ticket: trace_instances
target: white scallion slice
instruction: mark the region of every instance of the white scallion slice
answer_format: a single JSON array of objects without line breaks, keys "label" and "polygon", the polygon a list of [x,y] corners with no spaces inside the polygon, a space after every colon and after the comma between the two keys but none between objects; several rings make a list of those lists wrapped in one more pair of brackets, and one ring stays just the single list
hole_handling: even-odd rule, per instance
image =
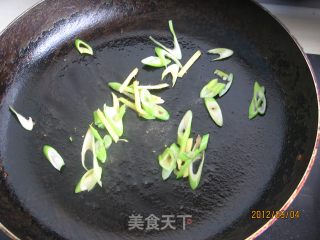
[{"label": "white scallion slice", "polygon": [[171,63],[171,60],[169,59],[165,59],[164,63],[159,57],[153,56],[149,56],[151,57],[148,57],[142,60],[141,61],[142,64],[153,67],[158,67],[160,68],[166,66]]},{"label": "white scallion slice", "polygon": [[83,191],[90,191],[94,188],[97,183],[96,178],[94,173],[94,169],[90,169],[84,174],[79,182],[76,187],[75,192],[75,193],[79,193]]},{"label": "white scallion slice", "polygon": [[229,74],[227,81],[227,83],[224,89],[219,93],[219,97],[221,97],[227,93],[231,86],[233,82],[233,74],[231,74],[233,73]]},{"label": "white scallion slice", "polygon": [[171,65],[164,70],[162,74],[162,80],[170,73],[172,76],[172,86],[174,87],[175,84],[178,77],[178,75],[180,68],[177,64],[173,64]]},{"label": "white scallion slice", "polygon": [[119,92],[122,93],[123,93],[125,89],[130,83],[133,78],[138,74],[139,69],[137,68],[135,68],[129,75],[125,80],[121,86],[120,85]]},{"label": "white scallion slice", "polygon": [[175,33],[172,21],[171,19],[169,22],[169,28],[173,36],[174,48],[172,49],[170,49],[165,46],[156,40],[152,37],[150,35],[150,39],[157,45],[165,50],[171,54],[177,59],[179,60],[182,59],[182,54],[180,46],[177,38]]},{"label": "white scallion slice", "polygon": [[187,72],[192,65],[196,62],[201,55],[201,51],[199,49],[188,61],[182,68],[178,74],[178,77],[182,78]]},{"label": "white scallion slice", "polygon": [[220,107],[217,102],[214,98],[206,98],[204,99],[206,107],[213,121],[220,127],[224,126],[223,125],[223,118],[222,113]]},{"label": "white scallion slice", "polygon": [[[160,58],[161,62],[165,64],[166,57],[170,58],[171,59],[180,67],[182,67],[181,63],[175,56],[163,49],[158,47],[156,47],[155,50],[156,53],[159,58]],[[166,64],[165,67],[167,66]]]},{"label": "white scallion slice", "polygon": [[43,148],[43,152],[46,157],[52,165],[53,167],[59,171],[61,171],[61,169],[65,164],[63,159],[59,153],[52,147],[48,145],[45,145]]},{"label": "white scallion slice", "polygon": [[229,75],[223,71],[218,69],[217,68],[214,72],[214,74],[220,77],[225,81],[228,79]]},{"label": "white scallion slice", "polygon": [[31,117],[30,117],[27,119],[17,112],[15,110],[12,106],[9,106],[9,108],[14,115],[15,113],[15,115],[23,128],[29,131],[31,131],[33,129],[34,125],[34,123]]},{"label": "white scallion slice", "polygon": [[230,49],[224,48],[214,48],[216,49],[212,49],[208,51],[208,53],[213,54],[217,54],[220,56],[216,58],[211,61],[215,61],[222,60],[231,56],[232,56],[234,52]]},{"label": "white scallion slice", "polygon": [[93,50],[91,46],[82,40],[78,39],[75,40],[75,45],[80,54],[84,54],[93,55]]},{"label": "white scallion slice", "polygon": [[81,154],[81,159],[82,165],[87,171],[88,169],[85,164],[85,160],[86,160],[85,156],[87,151],[93,151],[92,146],[92,141],[94,141],[94,136],[91,129],[89,128],[85,136],[82,147]]},{"label": "white scallion slice", "polygon": [[165,84],[152,85],[142,86],[138,86],[139,89],[156,90],[160,90],[161,89],[168,88],[169,86],[169,84],[163,83]]}]

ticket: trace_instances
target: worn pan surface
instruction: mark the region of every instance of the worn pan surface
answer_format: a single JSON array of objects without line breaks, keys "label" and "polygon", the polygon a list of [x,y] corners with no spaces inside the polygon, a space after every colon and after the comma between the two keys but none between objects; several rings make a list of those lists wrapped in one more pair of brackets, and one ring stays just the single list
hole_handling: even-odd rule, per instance
[{"label": "worn pan surface", "polygon": [[[234,1],[119,1],[55,0],[42,2],[11,25],[0,37],[0,94],[1,98],[0,123],[1,144],[0,149],[1,177],[0,188],[0,222],[15,235],[23,239],[236,239],[257,236],[274,221],[251,219],[251,210],[274,210],[285,209],[299,191],[313,163],[318,123],[318,109],[316,88],[308,65],[298,46],[285,30],[266,12],[252,2]],[[98,187],[89,193],[73,194],[75,185],[84,172],[80,162],[80,152],[84,134],[92,118],[92,112],[106,102],[111,105],[110,91],[107,86],[108,81],[122,81],[135,66],[140,68],[139,81],[146,84],[159,83],[161,71],[143,67],[140,62],[142,58],[152,55],[154,46],[148,39],[149,34],[171,45],[167,24],[169,19],[173,20],[183,50],[184,62],[199,48],[203,53],[202,58],[193,66],[184,79],[179,80],[175,88],[158,92],[166,101],[165,106],[171,113],[171,120],[166,122],[140,120],[130,109],[125,117],[125,136],[130,142],[114,144],[109,153],[109,161],[104,167],[102,188]],[[202,180],[199,188],[195,191],[190,190],[187,182],[173,179],[163,182],[157,160],[158,154],[176,139],[176,129],[184,113],[190,109],[194,112],[193,134],[210,133],[211,138],[207,152]],[[202,86],[214,77],[213,72],[216,68],[234,73],[235,79],[231,91],[219,101],[223,112],[225,124],[220,130],[212,123],[199,96]],[[147,218],[151,213],[160,218],[164,215],[192,215],[192,222],[184,230],[177,219],[176,230],[148,231],[128,231],[128,221],[131,214],[139,214]],[[268,103],[267,114],[252,121],[246,118],[255,79],[266,87]],[[55,171],[41,153],[43,144],[53,145],[64,157],[67,166],[61,174]],[[35,131],[29,132],[24,131],[8,111],[8,105],[12,105],[20,112],[36,120]],[[235,52],[234,57],[222,62],[210,62],[211,56],[205,54],[207,50],[216,47],[232,48]],[[94,57],[80,56],[72,44],[77,36],[89,42],[95,50]],[[74,141],[70,144],[68,136],[73,136]]]}]

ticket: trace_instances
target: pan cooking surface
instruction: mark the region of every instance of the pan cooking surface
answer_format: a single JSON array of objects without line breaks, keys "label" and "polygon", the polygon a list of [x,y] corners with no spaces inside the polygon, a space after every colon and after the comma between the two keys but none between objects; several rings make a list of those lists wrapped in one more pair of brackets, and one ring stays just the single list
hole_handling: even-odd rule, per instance
[{"label": "pan cooking surface", "polygon": [[[153,46],[148,39],[149,32],[137,37],[124,37],[98,45],[93,43],[96,53],[94,57],[82,57],[73,49],[64,57],[51,60],[48,64],[44,64],[28,75],[28,79],[20,80],[25,82],[16,97],[14,104],[17,109],[31,115],[36,121],[35,131],[29,133],[24,131],[15,120],[9,122],[7,134],[7,155],[9,160],[5,165],[10,176],[9,181],[18,196],[40,221],[59,231],[73,223],[84,225],[82,229],[77,230],[79,238],[84,230],[92,234],[96,232],[121,231],[127,232],[128,217],[134,213],[146,216],[170,214],[179,215],[184,214],[193,216],[192,231],[203,231],[201,235],[206,236],[217,233],[230,224],[243,214],[249,214],[249,207],[258,200],[280,161],[285,135],[283,107],[277,103],[282,101],[281,95],[276,86],[270,86],[276,82],[270,80],[270,71],[264,66],[262,73],[245,63],[237,53],[230,59],[220,63],[211,62],[212,55],[204,55],[191,69],[183,79],[179,79],[175,88],[161,91],[159,95],[166,100],[165,105],[171,114],[171,119],[166,122],[139,120],[135,113],[128,109],[124,122],[126,143],[113,144],[109,153],[109,162],[105,165],[103,175],[103,188],[96,187],[92,192],[78,195],[73,194],[74,187],[84,172],[80,159],[80,153],[83,140],[88,124],[92,122],[92,112],[105,103],[111,105],[110,91],[107,86],[108,81],[122,82],[133,67],[137,66],[141,69],[137,78],[144,84],[158,84],[162,71],[148,68],[142,70],[140,60],[144,57],[153,54]],[[157,162],[157,156],[163,151],[164,147],[176,141],[177,127],[183,115],[189,108],[194,112],[193,135],[209,133],[211,137],[207,152],[201,186],[195,192],[190,189],[187,181],[176,181],[173,177],[164,183],[161,178],[161,170]],[[231,90],[224,98],[218,100],[221,105],[225,122],[224,128],[218,129],[211,120],[199,95],[201,88],[214,77],[213,72],[216,68],[222,69],[235,73],[235,80]],[[247,120],[247,110],[251,99],[253,79],[258,79],[267,88],[268,110],[266,116],[252,121]],[[191,36],[180,36],[183,47],[184,59],[188,59],[199,47],[203,51],[219,46],[216,43],[198,39]],[[55,171],[44,157],[41,150],[44,144],[55,146],[65,159],[66,167],[61,174]],[[274,149],[268,155],[264,154],[265,149]],[[69,143],[69,136],[73,136],[74,142]],[[243,203],[239,206],[233,206],[234,202]],[[278,144],[274,147],[274,138]]]},{"label": "pan cooking surface", "polygon": [[[154,54],[154,46],[147,36],[151,35],[172,47],[167,24],[171,12],[157,13],[154,18],[144,16],[127,19],[112,30],[87,32],[81,38],[88,41],[95,51],[94,56],[81,56],[73,46],[74,34],[63,36],[78,16],[68,22],[62,21],[31,45],[29,55],[36,54],[51,42],[53,50],[38,61],[25,63],[17,73],[14,82],[6,94],[6,103],[14,106],[16,110],[26,116],[31,116],[36,122],[33,132],[26,132],[5,108],[1,108],[0,125],[3,136],[1,152],[4,167],[8,175],[6,182],[13,194],[40,225],[64,238],[71,239],[202,239],[221,238],[223,233],[230,232],[229,239],[239,236],[247,236],[263,224],[257,220],[252,226],[250,210],[266,210],[279,209],[290,194],[290,187],[295,186],[304,172],[306,162],[294,162],[298,153],[308,160],[311,155],[316,128],[316,116],[312,113],[307,121],[308,112],[316,107],[316,98],[312,83],[302,84],[297,80],[308,74],[294,64],[290,65],[290,54],[275,50],[268,55],[261,53],[266,51],[250,39],[245,28],[243,34],[239,34],[239,26],[219,15],[219,9],[215,20],[204,26],[200,24],[203,19],[196,16],[207,16],[209,8],[202,7],[186,17],[183,13],[172,20],[182,49],[184,64],[199,48],[203,56],[195,63],[184,78],[178,80],[174,88],[155,92],[165,100],[164,106],[172,115],[167,122],[142,120],[128,108],[124,120],[124,136],[130,143],[120,142],[111,146],[107,163],[103,167],[102,188],[97,187],[90,193],[73,194],[75,186],[85,171],[82,166],[80,155],[83,137],[93,119],[92,112],[105,104],[112,105],[111,92],[106,83],[113,81],[122,82],[135,66],[140,69],[137,79],[143,84],[159,84],[163,69],[154,69],[142,66],[140,60]],[[166,146],[176,141],[176,134],[179,123],[185,112],[190,109],[193,113],[192,137],[209,133],[210,137],[201,183],[197,190],[192,191],[187,180],[175,180],[173,175],[165,183],[161,178],[161,170],[156,159]],[[213,73],[216,68],[233,73],[235,77],[232,87],[224,97],[218,100],[223,113],[224,127],[218,128],[211,120],[199,95],[202,88],[207,82],[216,77]],[[140,214],[145,218],[152,214],[160,218],[164,215],[192,215],[192,222],[185,232],[177,221],[177,230],[148,231],[128,231],[129,216],[133,214]],[[247,116],[255,79],[265,86],[268,105],[266,115],[250,121]],[[64,158],[66,165],[61,174],[57,172],[43,156],[42,147],[46,144],[53,146]],[[226,47],[234,50],[235,54],[224,62],[210,62],[213,56],[206,54],[207,50],[218,47]],[[66,41],[52,41],[59,37]],[[287,84],[290,79],[294,79],[294,84]],[[281,195],[276,194],[279,190],[286,192]],[[270,207],[270,209],[255,209],[258,207]],[[300,176],[290,181],[292,176]],[[68,141],[71,135],[74,142]],[[171,78],[165,81],[171,84]],[[162,20],[156,21],[160,15]]]}]

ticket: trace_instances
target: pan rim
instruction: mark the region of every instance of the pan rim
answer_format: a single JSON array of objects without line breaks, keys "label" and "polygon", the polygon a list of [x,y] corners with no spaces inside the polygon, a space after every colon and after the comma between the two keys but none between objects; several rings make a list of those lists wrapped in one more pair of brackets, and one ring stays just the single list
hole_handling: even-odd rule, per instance
[{"label": "pan rim", "polygon": [[[264,11],[277,21],[278,24],[282,27],[295,43],[303,57],[310,71],[316,92],[317,98],[318,117],[317,132],[313,149],[312,154],[310,158],[309,163],[300,181],[289,198],[284,204],[278,211],[286,211],[288,208],[299,194],[306,182],[314,165],[317,156],[320,140],[320,93],[316,79],[315,73],[313,69],[310,61],[307,55],[303,50],[300,44],[294,36],[290,32],[286,26],[274,15],[265,7],[254,0],[249,1],[253,3],[258,7]],[[40,5],[47,0],[40,0],[34,4],[12,20],[0,33],[0,37],[2,36],[12,27],[27,13],[39,5]],[[245,240],[249,240],[256,239],[272,226],[278,219],[275,217],[273,217],[252,234],[245,238]],[[4,225],[0,222],[0,231],[4,234],[11,239],[16,240],[20,240],[20,238],[11,231]]]}]

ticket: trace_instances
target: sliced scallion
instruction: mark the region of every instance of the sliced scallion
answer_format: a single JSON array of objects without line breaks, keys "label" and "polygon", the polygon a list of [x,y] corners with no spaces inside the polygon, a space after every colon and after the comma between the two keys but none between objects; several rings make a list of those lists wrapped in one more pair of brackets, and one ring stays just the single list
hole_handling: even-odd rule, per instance
[{"label": "sliced scallion", "polygon": [[52,147],[48,145],[45,145],[43,148],[43,152],[46,157],[52,165],[53,167],[59,171],[61,171],[61,169],[65,164],[63,159],[59,153]]},{"label": "sliced scallion", "polygon": [[89,126],[92,134],[96,140],[95,143],[95,149],[97,157],[97,158],[100,162],[105,163],[105,162],[107,158],[107,154],[106,149],[104,145],[104,142],[98,131],[93,127],[91,125]]},{"label": "sliced scallion", "polygon": [[87,43],[80,39],[76,39],[75,41],[75,45],[80,54],[84,54],[93,55],[93,50],[91,46]]},{"label": "sliced scallion", "polygon": [[226,94],[229,90],[233,82],[233,75],[232,73],[230,74],[229,75],[227,79],[227,82],[224,89],[219,93],[219,97],[221,97]]},{"label": "sliced scallion", "polygon": [[142,110],[141,105],[140,92],[138,88],[139,83],[138,81],[134,81],[133,86],[134,90],[135,102],[135,106],[137,110],[138,113],[143,115],[145,112]]},{"label": "sliced scallion", "polygon": [[[79,193],[83,191],[88,191],[88,192],[92,190],[95,186],[97,184],[96,177],[94,170],[95,169],[90,169],[83,175],[81,179],[77,185],[75,189],[75,193]],[[101,175],[102,173],[102,167],[101,169]]]},{"label": "sliced scallion", "polygon": [[195,190],[198,186],[200,182],[201,177],[204,163],[205,155],[205,154],[203,151],[202,158],[202,159],[197,171],[197,173],[195,174],[193,169],[194,167],[194,163],[198,160],[194,160],[189,166],[189,183],[192,190]]},{"label": "sliced scallion", "polygon": [[158,90],[162,89],[170,87],[168,86],[170,85],[165,83],[163,84],[154,85],[142,86],[138,86],[139,89],[156,90]]},{"label": "sliced scallion", "polygon": [[[119,101],[126,105],[128,107],[137,112],[137,110],[135,104],[136,103],[130,102],[130,101],[126,99],[121,97],[120,99],[119,97]],[[148,120],[152,120],[155,119],[155,116],[149,114],[143,110],[143,114],[141,114],[141,118],[142,117]]]},{"label": "sliced scallion", "polygon": [[106,118],[106,117],[103,112],[99,109],[97,110],[97,114],[100,119],[100,120],[107,130],[114,141],[115,142],[117,142],[119,140],[119,136],[118,135],[109,122]]},{"label": "sliced scallion", "polygon": [[213,54],[217,54],[220,56],[216,58],[211,61],[216,61],[225,59],[233,55],[233,51],[231,49],[223,48],[214,48],[216,49],[212,49],[208,51],[208,53]]},{"label": "sliced scallion", "polygon": [[173,23],[171,19],[169,22],[169,28],[173,36],[174,48],[172,49],[170,49],[165,46],[156,40],[152,37],[150,35],[150,39],[157,45],[162,48],[169,53],[173,55],[176,59],[180,60],[182,58],[182,54],[180,46],[174,30]]},{"label": "sliced scallion", "polygon": [[214,74],[220,77],[224,80],[226,81],[228,79],[229,75],[223,71],[218,69],[217,68],[214,72]]},{"label": "sliced scallion", "polygon": [[215,97],[216,96],[220,94],[220,92],[224,90],[226,86],[227,85],[223,83],[219,83],[217,79],[212,79],[208,84],[204,86],[200,93],[200,97],[203,98]]},{"label": "sliced scallion", "polygon": [[120,85],[119,92],[122,93],[123,93],[125,89],[130,83],[133,78],[138,74],[139,69],[137,68],[135,68],[129,75],[125,80],[121,86]]},{"label": "sliced scallion", "polygon": [[224,126],[223,125],[223,118],[222,113],[220,107],[217,102],[214,98],[206,98],[204,99],[206,107],[213,121],[220,127]]},{"label": "sliced scallion", "polygon": [[166,121],[167,120],[170,118],[170,114],[162,107],[152,102],[152,97],[150,93],[147,89],[142,89],[141,92],[141,101],[144,111],[148,113],[149,115],[154,116],[158,119]]},{"label": "sliced scallion", "polygon": [[105,135],[103,139],[104,145],[104,146],[106,149],[110,148],[110,147],[112,143],[112,137],[111,139],[110,135],[106,134],[108,135]]},{"label": "sliced scallion", "polygon": [[157,48],[156,46],[155,51],[157,55],[160,59],[163,64],[167,67],[167,65],[165,65],[166,61],[166,57],[170,58],[172,60],[180,67],[182,67],[181,63],[175,56],[163,49],[158,47]]},{"label": "sliced scallion", "polygon": [[178,74],[178,77],[182,78],[187,72],[192,65],[196,62],[201,55],[201,51],[199,49],[188,61],[182,68]]},{"label": "sliced scallion", "polygon": [[9,106],[9,108],[11,111],[17,118],[23,128],[29,131],[33,131],[32,130],[34,126],[34,123],[31,117],[30,117],[27,119],[16,111],[12,106]]},{"label": "sliced scallion", "polygon": [[186,112],[179,125],[177,135],[177,142],[180,147],[180,151],[183,152],[185,151],[187,143],[188,140],[191,132],[192,120],[192,111],[190,110]]},{"label": "sliced scallion", "polygon": [[161,68],[162,67],[166,66],[171,63],[171,60],[166,58],[164,62],[158,57],[154,56],[151,56],[146,58],[142,60],[141,59],[141,63],[148,66]]},{"label": "sliced scallion", "polygon": [[251,103],[249,107],[249,116],[248,114],[249,119],[251,119],[255,118],[258,114],[262,115],[265,114],[266,109],[266,105],[265,88],[262,86],[257,82],[255,82],[254,87],[254,91]]},{"label": "sliced scallion", "polygon": [[180,69],[179,65],[175,64],[173,64],[171,65],[164,70],[162,74],[162,80],[170,73],[172,77],[172,86],[173,88],[175,84],[178,77],[179,69]]}]

